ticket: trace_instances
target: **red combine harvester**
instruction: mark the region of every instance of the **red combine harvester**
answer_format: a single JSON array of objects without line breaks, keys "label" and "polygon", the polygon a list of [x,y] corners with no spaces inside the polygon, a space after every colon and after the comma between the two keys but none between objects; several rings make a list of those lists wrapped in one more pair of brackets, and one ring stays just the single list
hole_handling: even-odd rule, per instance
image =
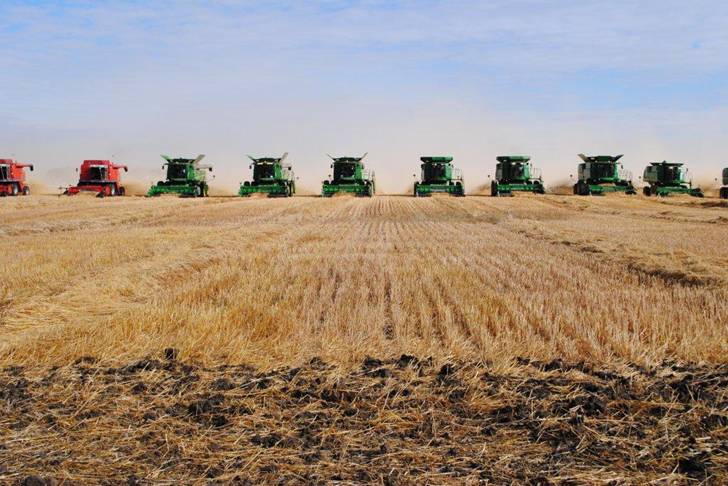
[{"label": "red combine harvester", "polygon": [[0,196],[5,196],[30,195],[30,188],[26,183],[25,168],[29,168],[32,172],[33,168],[33,164],[22,164],[10,159],[0,159]]},{"label": "red combine harvester", "polygon": [[65,194],[70,195],[75,195],[81,192],[90,192],[95,193],[97,197],[114,196],[125,196],[125,189],[121,184],[121,175],[120,170],[128,171],[127,165],[117,165],[108,160],[85,160],[82,164],[80,170],[79,182],[76,186],[72,186],[65,190]]}]

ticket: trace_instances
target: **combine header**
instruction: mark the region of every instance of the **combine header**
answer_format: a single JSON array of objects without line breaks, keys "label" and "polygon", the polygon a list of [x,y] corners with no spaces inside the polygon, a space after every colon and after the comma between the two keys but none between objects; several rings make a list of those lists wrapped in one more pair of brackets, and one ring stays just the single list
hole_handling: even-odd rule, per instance
[{"label": "combine header", "polygon": [[720,198],[723,199],[728,199],[728,168],[724,168],[722,172],[722,183],[724,187],[721,187],[720,192]]},{"label": "combine header", "polygon": [[632,174],[628,171],[624,170],[623,166],[619,161],[624,155],[611,156],[607,155],[589,156],[582,154],[577,155],[584,161],[578,165],[578,181],[573,187],[573,191],[575,195],[602,195],[611,192],[622,192],[629,195],[635,195],[636,191],[632,182]]},{"label": "combine header", "polygon": [[322,191],[322,197],[330,197],[338,193],[349,193],[357,196],[372,197],[375,193],[375,175],[373,171],[367,170],[362,162],[367,155],[367,152],[361,157],[340,157],[336,158],[329,155],[333,162],[330,167],[333,169],[333,178],[323,182]]},{"label": "combine header", "polygon": [[84,192],[94,193],[97,197],[116,196],[125,196],[125,189],[121,184],[121,170],[128,171],[127,165],[117,165],[108,160],[85,160],[80,167],[78,185],[69,187],[65,190],[64,194],[69,195],[75,195]]},{"label": "combine header", "polygon": [[0,196],[30,195],[30,189],[26,182],[25,168],[29,168],[32,172],[35,167],[31,164],[25,164],[19,163],[11,159],[0,159]]},{"label": "combine header", "polygon": [[286,151],[280,158],[255,158],[248,156],[252,161],[250,168],[253,169],[253,181],[246,181],[240,186],[239,195],[243,197],[248,197],[253,194],[259,193],[266,194],[270,197],[291,197],[295,192],[295,178],[294,173],[290,164],[283,164],[288,154]]},{"label": "combine header", "polygon": [[649,185],[643,188],[643,195],[648,196],[654,195],[663,197],[674,193],[681,194],[686,194],[696,197],[703,197],[703,191],[699,188],[693,188],[691,182],[687,177],[687,169],[683,167],[683,163],[671,163],[665,161],[661,162],[654,162],[645,168],[643,178]]},{"label": "combine header", "polygon": [[497,159],[496,176],[491,185],[491,196],[511,196],[514,191],[544,194],[545,190],[540,170],[532,166],[529,156],[499,156]]},{"label": "combine header", "polygon": [[155,185],[150,188],[147,195],[151,197],[166,194],[179,194],[180,196],[197,197],[207,197],[209,188],[206,179],[206,171],[212,171],[212,166],[199,164],[205,155],[200,155],[194,159],[177,158],[173,159],[165,155],[161,156],[167,161],[161,168],[167,168],[166,181],[160,181]]},{"label": "combine header", "polygon": [[434,193],[443,193],[458,196],[465,196],[462,173],[460,169],[455,168],[452,164],[453,157],[447,156],[424,156],[420,158],[421,162],[421,181],[414,183],[414,197],[424,197],[432,195]]}]

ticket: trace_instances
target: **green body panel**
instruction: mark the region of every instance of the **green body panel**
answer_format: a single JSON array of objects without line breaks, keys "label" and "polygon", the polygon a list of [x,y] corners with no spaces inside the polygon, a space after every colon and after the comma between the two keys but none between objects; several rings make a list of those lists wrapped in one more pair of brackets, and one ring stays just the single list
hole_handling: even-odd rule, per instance
[{"label": "green body panel", "polygon": [[663,196],[667,196],[671,194],[687,194],[696,197],[703,197],[703,191],[699,188],[693,188],[691,183],[687,177],[687,172],[682,163],[671,163],[664,161],[662,162],[654,162],[645,168],[643,178],[649,185],[643,188],[644,195],[648,196],[652,195]]},{"label": "green body panel", "polygon": [[421,162],[421,181],[414,183],[414,197],[426,197],[436,193],[448,194],[456,196],[465,196],[462,173],[452,165],[453,158],[449,156],[424,156],[420,158]]},{"label": "green body panel", "polygon": [[270,197],[289,197],[295,194],[295,176],[290,165],[283,164],[283,160],[287,157],[287,153],[279,158],[259,158],[257,159],[250,157],[253,162],[250,167],[253,169],[253,180],[242,183],[239,189],[239,196],[245,197],[255,194],[266,194]]},{"label": "green body panel", "polygon": [[579,157],[584,161],[578,165],[578,181],[573,187],[573,191],[575,195],[602,195],[608,193],[619,192],[631,195],[636,194],[632,179],[631,173],[625,171],[621,163],[618,162],[623,155],[611,156],[607,155],[587,156],[579,153]]},{"label": "green body panel", "polygon": [[513,192],[530,192],[540,194],[545,194],[545,189],[541,175],[539,170],[532,166],[529,156],[514,155],[510,156],[501,156],[497,157],[498,164],[496,166],[496,177],[491,184],[491,196],[511,196]]},{"label": "green body panel", "polygon": [[363,157],[340,157],[336,158],[332,157],[333,163],[330,165],[333,170],[333,177],[329,180],[324,181],[322,187],[322,197],[330,197],[338,193],[344,193],[353,194],[357,196],[370,197],[374,196],[376,189],[375,177],[374,173],[366,169],[362,161],[366,157],[366,153]]},{"label": "green body panel", "polygon": [[206,180],[207,172],[212,170],[212,167],[198,164],[205,155],[201,155],[194,159],[189,159],[179,158],[173,159],[167,156],[162,156],[166,161],[163,167],[167,166],[166,181],[160,181],[149,189],[147,196],[158,196],[164,194],[177,194],[181,196],[204,197],[208,195],[209,187]]}]

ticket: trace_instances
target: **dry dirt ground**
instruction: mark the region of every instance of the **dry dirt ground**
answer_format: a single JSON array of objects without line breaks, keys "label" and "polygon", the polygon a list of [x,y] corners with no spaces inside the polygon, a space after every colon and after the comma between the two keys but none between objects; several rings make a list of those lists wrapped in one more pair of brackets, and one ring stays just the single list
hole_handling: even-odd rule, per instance
[{"label": "dry dirt ground", "polygon": [[342,483],[438,484],[449,483],[603,484],[684,483],[726,484],[728,470],[728,204],[714,199],[545,196],[441,198],[377,197],[373,199],[290,199],[65,198],[35,196],[0,199],[0,483],[60,483]]}]

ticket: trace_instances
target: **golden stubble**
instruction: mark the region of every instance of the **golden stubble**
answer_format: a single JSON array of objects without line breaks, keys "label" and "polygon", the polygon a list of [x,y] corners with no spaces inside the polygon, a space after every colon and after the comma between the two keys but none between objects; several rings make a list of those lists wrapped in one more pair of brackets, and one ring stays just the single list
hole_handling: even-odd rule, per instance
[{"label": "golden stubble", "polygon": [[367,355],[382,357],[406,354],[484,361],[505,367],[516,357],[609,363],[628,362],[647,364],[673,359],[725,363],[728,349],[728,209],[710,202],[677,198],[661,201],[640,197],[521,196],[512,198],[412,198],[408,197],[255,199],[103,198],[32,197],[0,200],[0,249],[4,255],[0,291],[0,364],[64,365],[86,355],[117,364],[175,347],[183,358],[207,364],[247,363],[264,368],[300,363],[315,356],[344,365],[359,363]]}]

